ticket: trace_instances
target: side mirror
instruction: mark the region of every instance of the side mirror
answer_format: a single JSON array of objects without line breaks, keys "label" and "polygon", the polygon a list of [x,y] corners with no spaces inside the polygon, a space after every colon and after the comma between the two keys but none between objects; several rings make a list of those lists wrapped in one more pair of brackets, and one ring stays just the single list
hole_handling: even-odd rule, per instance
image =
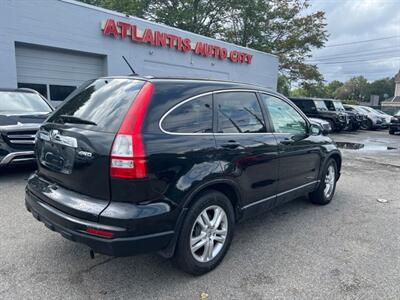
[{"label": "side mirror", "polygon": [[320,126],[316,124],[311,124],[310,127],[310,135],[317,136],[322,134],[322,130]]}]

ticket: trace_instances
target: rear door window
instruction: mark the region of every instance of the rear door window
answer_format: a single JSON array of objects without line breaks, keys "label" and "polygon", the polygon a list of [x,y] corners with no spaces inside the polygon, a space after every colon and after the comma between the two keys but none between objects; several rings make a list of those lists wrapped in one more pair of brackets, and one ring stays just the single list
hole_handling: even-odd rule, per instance
[{"label": "rear door window", "polygon": [[259,133],[266,132],[266,129],[262,114],[261,109],[256,96],[255,93],[249,92],[227,92],[225,93],[218,93],[214,94],[214,98],[218,121],[217,130],[218,133]]},{"label": "rear door window", "polygon": [[68,96],[64,103],[52,116],[48,121],[56,123],[69,123],[68,119],[62,116],[68,116],[77,119],[83,120],[82,124],[74,122],[77,127],[88,127],[88,129],[107,132],[117,132],[127,111],[145,82],[139,80],[116,78],[103,78],[87,82]]},{"label": "rear door window", "polygon": [[162,123],[162,128],[167,131],[171,133],[212,133],[212,121],[213,117],[212,110],[212,95],[205,95],[189,101],[182,104],[178,106],[169,113],[165,118]]}]

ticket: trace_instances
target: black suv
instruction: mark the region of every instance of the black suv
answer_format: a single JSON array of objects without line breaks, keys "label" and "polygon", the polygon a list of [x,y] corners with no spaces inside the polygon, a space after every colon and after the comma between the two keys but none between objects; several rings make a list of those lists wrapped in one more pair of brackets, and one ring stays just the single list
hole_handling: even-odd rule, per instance
[{"label": "black suv", "polygon": [[329,110],[325,103],[325,99],[315,98],[291,98],[289,99],[305,113],[307,117],[314,118],[318,118],[323,119],[329,122],[333,131],[340,131],[344,129],[348,126],[348,119],[346,113]]},{"label": "black suv", "polygon": [[400,109],[393,117],[392,115],[391,121],[389,127],[389,134],[395,134],[396,132],[400,132]]},{"label": "black suv", "polygon": [[51,106],[40,94],[35,91],[26,89],[0,89],[0,167],[34,161],[34,146],[36,133],[40,126],[51,111],[53,110]]},{"label": "black suv", "polygon": [[353,106],[349,105],[343,105],[343,106],[345,109],[347,114],[352,115],[354,115],[357,121],[358,121],[357,128],[366,129],[368,128],[368,115],[358,110]]},{"label": "black suv", "polygon": [[26,206],[35,218],[68,239],[85,244],[96,252],[114,256],[122,256],[151,251],[157,251],[166,257],[174,257],[181,268],[193,274],[201,274],[211,270],[219,264],[230,246],[236,222],[308,193],[313,203],[328,204],[333,197],[341,166],[341,154],[330,138],[321,135],[319,127],[311,127],[305,115],[283,96],[257,86],[209,80],[133,77],[100,78],[81,87],[71,94],[63,105],[56,110],[40,128],[36,145],[38,171],[29,178],[26,190]]},{"label": "black suv", "polygon": [[359,114],[355,112],[347,111],[340,100],[332,99],[325,99],[324,101],[326,105],[330,111],[335,111],[339,113],[345,114],[346,116],[347,125],[345,129],[349,131],[355,131],[359,129],[361,127],[362,123],[362,116]]}]

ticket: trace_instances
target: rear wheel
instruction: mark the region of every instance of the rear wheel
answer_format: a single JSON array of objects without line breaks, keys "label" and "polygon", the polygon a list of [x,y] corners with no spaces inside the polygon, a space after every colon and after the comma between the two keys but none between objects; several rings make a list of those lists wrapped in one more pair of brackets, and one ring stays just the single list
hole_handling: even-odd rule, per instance
[{"label": "rear wheel", "polygon": [[189,210],[183,225],[180,237],[177,243],[177,247],[174,259],[178,266],[186,272],[195,275],[201,275],[210,271],[216,267],[222,260],[230,246],[233,235],[234,223],[234,212],[230,200],[222,193],[215,191],[208,191],[200,196]]},{"label": "rear wheel", "polygon": [[389,134],[394,135],[395,131],[393,130],[389,130]]},{"label": "rear wheel", "polygon": [[372,130],[373,129],[373,125],[372,121],[368,119],[367,122],[367,128],[368,130]]},{"label": "rear wheel", "polygon": [[330,158],[326,165],[322,174],[321,181],[318,189],[310,194],[310,199],[312,203],[316,204],[325,205],[331,202],[335,192],[336,187],[337,175],[338,174],[336,161]]}]

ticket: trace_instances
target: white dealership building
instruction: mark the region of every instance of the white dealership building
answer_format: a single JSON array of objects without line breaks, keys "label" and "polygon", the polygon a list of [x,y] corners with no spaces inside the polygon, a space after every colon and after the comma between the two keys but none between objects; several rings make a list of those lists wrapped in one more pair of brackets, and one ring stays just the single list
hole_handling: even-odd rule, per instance
[{"label": "white dealership building", "polygon": [[71,0],[1,0],[0,7],[0,88],[28,87],[36,89],[52,101],[61,101],[74,89],[86,80],[107,75],[125,75],[131,72],[121,56],[126,57],[139,75],[194,77],[238,81],[257,84],[276,90],[279,60],[273,55],[213,39],[171,27]]}]

